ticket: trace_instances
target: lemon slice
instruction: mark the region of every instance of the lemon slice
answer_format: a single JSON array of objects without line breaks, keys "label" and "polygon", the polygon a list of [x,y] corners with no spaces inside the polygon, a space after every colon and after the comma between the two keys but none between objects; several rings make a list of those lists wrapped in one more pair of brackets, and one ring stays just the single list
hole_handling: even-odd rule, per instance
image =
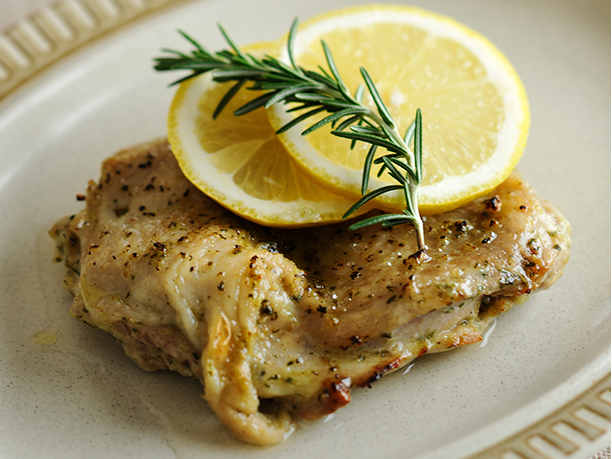
[{"label": "lemon slice", "polygon": [[[173,152],[185,176],[202,191],[225,207],[247,219],[263,225],[291,227],[314,225],[340,221],[344,212],[352,205],[352,201],[342,198],[319,186],[298,167],[276,135],[264,110],[260,109],[238,117],[232,112],[259,94],[243,88],[239,91],[216,119],[212,116],[218,103],[233,83],[217,84],[206,74],[188,80],[181,84],[171,105],[168,118],[168,137]],[[263,55],[274,47],[269,44],[251,45],[245,50],[256,56]]]},{"label": "lemon slice", "polygon": [[[493,189],[509,175],[521,156],[527,139],[530,118],[526,93],[517,74],[504,55],[483,36],[450,18],[413,7],[373,5],[345,9],[321,15],[301,24],[295,37],[293,53],[297,65],[310,69],[327,66],[320,41],[324,40],[329,46],[342,79],[353,93],[363,81],[358,67],[364,66],[370,74],[402,135],[414,118],[417,108],[421,108],[423,116],[423,182],[419,188],[419,207],[422,214],[437,213],[453,209]],[[314,179],[331,190],[355,200],[361,195],[361,176],[368,146],[360,143],[351,151],[350,141],[330,135],[328,126],[303,137],[300,132],[318,120],[312,117],[279,136],[290,153]],[[301,113],[288,113],[278,104],[268,111],[272,125],[277,129]],[[377,198],[376,206],[389,210],[399,210],[405,206],[402,195],[398,193]],[[377,180],[373,169],[370,190],[393,182],[385,173]],[[280,42],[278,52],[282,61],[289,62],[285,44]],[[372,101],[364,97],[364,102],[375,107]]]}]

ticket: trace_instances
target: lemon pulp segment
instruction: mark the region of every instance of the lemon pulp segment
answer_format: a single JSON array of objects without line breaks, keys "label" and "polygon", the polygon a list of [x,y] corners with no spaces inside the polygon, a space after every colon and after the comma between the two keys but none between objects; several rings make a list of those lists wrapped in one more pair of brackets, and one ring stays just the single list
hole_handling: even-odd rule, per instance
[{"label": "lemon pulp segment", "polygon": [[[193,78],[182,83],[177,91],[168,116],[168,135],[170,144],[182,170],[190,181],[209,196],[238,214],[252,221],[269,226],[305,226],[339,221],[352,202],[336,195],[318,185],[298,167],[276,135],[264,110],[259,109],[242,116],[234,116],[234,111],[258,94],[245,88],[241,89],[217,118],[213,119],[215,108],[232,83],[214,83],[210,75],[206,74]],[[249,46],[249,52],[265,52],[271,45]]]},{"label": "lemon pulp segment", "polygon": [[[457,207],[491,190],[507,177],[518,161],[526,143],[529,121],[529,111],[525,91],[515,71],[506,58],[484,37],[452,19],[413,7],[375,5],[350,8],[322,15],[303,23],[299,29],[294,44],[294,57],[299,65],[309,69],[327,66],[320,41],[324,40],[329,46],[342,78],[353,92],[363,82],[359,69],[361,65],[368,70],[402,135],[414,118],[417,107],[423,114],[423,156],[424,178],[419,190],[419,202],[422,213],[437,213]],[[316,120],[310,119],[280,136],[288,151],[317,182],[335,192],[356,200],[360,195],[362,168],[369,146],[359,142],[353,150],[349,148],[350,141],[332,136],[329,125],[304,137],[300,132]],[[272,126],[278,128],[293,118],[281,105],[269,109]],[[398,210],[405,206],[400,193],[379,198],[377,203],[382,209]],[[372,187],[378,187],[393,180],[385,174],[378,181],[373,170]],[[280,43],[278,53],[288,62],[286,43]],[[375,107],[368,95],[363,101]]]}]

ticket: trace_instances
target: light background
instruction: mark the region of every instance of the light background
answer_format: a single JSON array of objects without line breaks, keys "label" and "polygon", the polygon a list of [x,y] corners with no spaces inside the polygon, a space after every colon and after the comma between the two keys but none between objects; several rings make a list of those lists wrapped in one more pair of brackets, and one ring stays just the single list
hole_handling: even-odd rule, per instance
[{"label": "light background", "polygon": [[[57,2],[54,0],[0,0],[0,31],[9,28],[19,21],[25,19],[29,15],[41,8]],[[605,450],[590,459],[611,459],[611,451],[609,447]]]}]

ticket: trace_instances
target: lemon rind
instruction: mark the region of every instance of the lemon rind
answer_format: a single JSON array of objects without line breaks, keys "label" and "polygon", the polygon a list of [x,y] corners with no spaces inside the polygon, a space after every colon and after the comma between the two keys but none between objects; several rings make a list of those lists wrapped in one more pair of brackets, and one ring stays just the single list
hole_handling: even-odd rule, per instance
[{"label": "lemon rind", "polygon": [[232,179],[232,174],[222,173],[211,164],[198,139],[196,121],[198,114],[197,103],[189,101],[197,101],[201,95],[212,83],[210,75],[202,75],[186,81],[179,86],[171,105],[167,121],[168,127],[168,139],[172,150],[186,178],[207,195],[220,204],[246,219],[265,226],[288,227],[300,227],[340,222],[343,214],[353,202],[329,193],[329,200],[317,201],[298,200],[294,201],[284,201],[260,199],[246,194]]},{"label": "lemon rind", "polygon": [[[525,89],[516,71],[500,50],[492,44],[490,40],[452,18],[411,6],[374,5],[370,6],[358,6],[324,14],[302,23],[294,42],[294,55],[298,57],[302,48],[328,30],[346,27],[354,28],[362,20],[368,24],[385,21],[401,22],[421,28],[425,25],[439,36],[452,38],[473,52],[481,61],[487,72],[487,76],[500,90],[506,108],[504,125],[498,136],[498,146],[487,162],[465,175],[458,177],[448,177],[437,183],[419,187],[419,209],[424,214],[438,213],[456,208],[490,191],[508,177],[518,162],[526,145],[530,122],[529,106]],[[295,132],[286,132],[279,136],[289,152],[308,174],[321,185],[350,199],[358,199],[361,195],[361,170],[347,168],[319,155],[309,142],[295,133],[306,128],[308,123],[304,122],[294,128]],[[385,210],[396,211],[404,207],[403,195],[398,192],[388,194],[376,199],[377,206]],[[271,123],[276,129],[292,119],[282,106],[277,105],[268,110]],[[279,44],[278,54],[281,60],[288,62],[285,37]],[[372,177],[371,189],[386,185],[382,180]],[[491,59],[481,59],[487,55]]]}]

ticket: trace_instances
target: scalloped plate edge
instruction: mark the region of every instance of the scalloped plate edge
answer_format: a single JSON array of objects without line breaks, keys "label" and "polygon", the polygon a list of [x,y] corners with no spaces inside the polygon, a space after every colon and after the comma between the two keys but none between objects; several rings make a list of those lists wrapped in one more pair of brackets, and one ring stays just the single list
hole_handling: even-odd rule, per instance
[{"label": "scalloped plate edge", "polygon": [[610,373],[574,399],[549,416],[493,447],[472,457],[471,459],[500,458],[498,459],[584,459],[585,451],[594,454],[610,445],[611,402],[611,386]]},{"label": "scalloped plate edge", "polygon": [[190,0],[62,0],[40,9],[24,20],[18,22],[0,33],[0,100],[46,68],[82,46],[113,30],[168,6],[186,2]]}]

